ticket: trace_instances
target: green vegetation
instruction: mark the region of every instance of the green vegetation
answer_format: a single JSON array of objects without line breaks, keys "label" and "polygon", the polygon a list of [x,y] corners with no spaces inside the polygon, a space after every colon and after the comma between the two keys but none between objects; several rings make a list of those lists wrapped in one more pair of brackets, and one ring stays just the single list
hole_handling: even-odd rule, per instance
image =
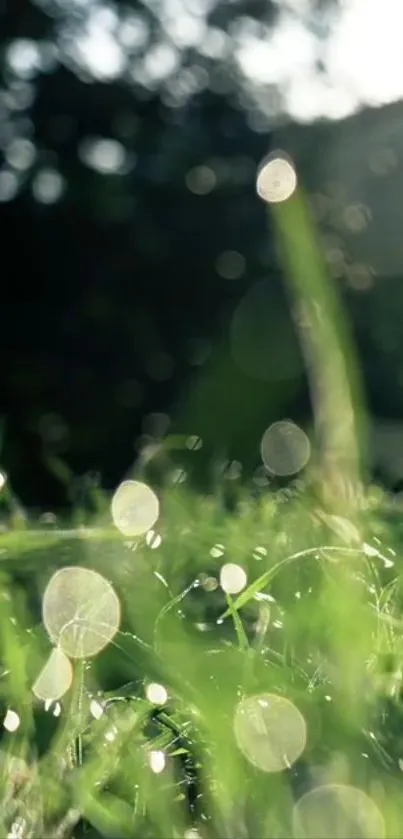
[{"label": "green vegetation", "polygon": [[[232,513],[226,503],[228,475],[211,494],[198,495],[184,482],[160,489],[161,514],[154,533],[136,541],[123,539],[110,523],[109,500],[96,492],[97,512],[89,523],[78,511],[76,527],[62,529],[52,521],[33,530],[17,513],[11,494],[12,526],[0,536],[1,587],[0,690],[6,725],[1,739],[0,835],[12,837],[156,837],[279,839],[291,836],[398,837],[403,833],[400,793],[403,758],[401,687],[402,679],[402,597],[400,575],[401,525],[379,490],[359,488],[360,449],[358,432],[339,418],[364,414],[346,334],[339,329],[340,315],[327,283],[300,195],[275,210],[292,292],[308,314],[316,301],[319,332],[309,349],[314,378],[313,401],[321,437],[318,445],[312,441],[312,464],[299,480],[276,492],[268,485],[245,487],[232,475]],[[60,701],[45,704],[36,699],[31,688],[50,655],[51,644],[41,621],[41,600],[47,583],[57,566],[82,565],[93,568],[111,581],[122,605],[122,623],[112,642],[93,659],[74,662],[73,685]],[[354,811],[343,800],[333,819],[332,808],[312,799],[314,827],[297,822],[295,804],[311,789],[331,783],[357,788],[367,794],[365,818],[360,812],[358,792],[353,792]],[[288,700],[276,732],[243,715],[243,701],[269,693]],[[224,562],[242,566],[249,582],[239,595],[226,594],[218,583]],[[149,683],[163,685],[168,696],[160,707],[146,697]],[[270,771],[270,754],[282,771]]]},{"label": "green vegetation", "polygon": [[[112,532],[84,530],[69,538],[47,529],[10,531],[2,536],[1,707],[17,712],[21,723],[16,731],[2,731],[2,835],[7,836],[12,823],[25,819],[24,836],[184,836],[192,826],[203,836],[291,836],[293,801],[315,782],[325,779],[360,787],[374,799],[386,820],[388,836],[401,836],[400,755],[402,624],[397,531],[383,517],[377,491],[366,496],[359,529],[343,519],[319,511],[307,486],[282,499],[268,493],[253,501],[245,493],[234,514],[228,515],[217,497],[201,498],[177,485],[166,493],[158,529],[162,544],[125,543]],[[39,603],[45,585],[57,564],[80,564],[95,568],[111,580],[121,600],[123,621],[115,640],[94,659],[76,663],[73,689],[46,709],[32,694],[32,686],[52,648],[40,621]],[[272,775],[254,768],[237,747],[233,727],[235,711],[241,697],[271,692],[292,700],[307,724],[307,745],[293,768]],[[223,561],[241,565],[248,573],[248,588],[228,602],[217,582]],[[163,685],[169,694],[167,704],[157,711],[145,696],[150,681]],[[165,752],[167,765],[161,774],[151,771],[149,750]],[[105,712],[94,719],[91,702],[95,699]]]}]

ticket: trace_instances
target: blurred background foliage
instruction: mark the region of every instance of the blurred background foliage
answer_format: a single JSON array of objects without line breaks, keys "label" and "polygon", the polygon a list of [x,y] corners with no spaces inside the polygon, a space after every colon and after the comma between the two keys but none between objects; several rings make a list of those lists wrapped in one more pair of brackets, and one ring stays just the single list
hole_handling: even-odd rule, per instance
[{"label": "blurred background foliage", "polygon": [[[333,86],[326,67],[326,44],[340,13],[339,3],[254,0],[151,0],[124,3],[95,0],[2,0],[0,7],[0,150],[1,304],[0,308],[1,412],[4,420],[2,462],[17,495],[29,506],[61,508],[72,502],[70,473],[112,489],[149,443],[167,433],[199,435],[203,439],[198,480],[209,481],[211,460],[218,457],[249,475],[259,462],[258,447],[262,431],[273,420],[289,416],[305,425],[311,421],[307,384],[281,272],[264,209],[255,192],[256,166],[269,151],[280,147],[291,153],[310,196],[329,266],[350,313],[374,423],[373,471],[394,488],[403,477],[403,460],[399,461],[403,407],[403,338],[399,323],[403,261],[398,208],[402,191],[402,109],[399,102],[375,109],[371,101],[356,102],[352,116],[341,102],[314,120],[302,93],[292,107],[289,72],[299,72],[297,30],[309,39],[309,74],[312,100],[317,84]],[[273,68],[259,77],[260,50],[266,42],[272,46]],[[251,363],[239,364],[230,341],[235,329]],[[277,35],[287,28],[290,53],[283,53]]]},{"label": "blurred background foliage", "polygon": [[[332,772],[316,776],[354,781],[382,799],[388,836],[401,836],[401,588],[398,569],[401,499],[389,519],[382,493],[372,487],[355,523],[353,498],[346,518],[324,512],[316,494],[314,445],[309,473],[293,481],[272,479],[273,499],[258,447],[270,423],[290,417],[308,432],[313,421],[308,383],[296,328],[302,316],[290,302],[272,221],[256,194],[256,168],[269,152],[280,148],[292,157],[310,205],[331,279],[352,325],[372,423],[371,470],[397,492],[403,477],[403,340],[401,326],[403,256],[399,209],[403,190],[401,81],[389,39],[371,52],[359,85],[345,85],[339,64],[360,58],[365,33],[356,27],[348,54],[330,44],[349,3],[306,0],[169,0],[125,3],[94,0],[0,0],[0,284],[0,451],[2,603],[0,611],[1,711],[17,709],[17,728],[2,726],[1,745],[35,761],[41,757],[42,799],[35,778],[22,805],[38,823],[41,800],[52,826],[72,802],[80,836],[120,835],[125,801],[140,815],[136,835],[165,837],[167,822],[184,836],[183,813],[193,821],[210,812],[211,836],[290,836],[291,797],[310,787],[318,765]],[[63,749],[77,740],[76,686],[66,706],[45,709],[33,700],[32,685],[50,649],[40,618],[42,595],[52,570],[64,564],[89,565],[110,576],[123,606],[122,633],[85,672],[86,701],[98,696],[108,705],[105,726],[85,728],[84,747],[95,757],[76,774],[74,758],[67,766]],[[294,696],[306,716],[311,739],[300,764],[282,780],[261,778],[235,755],[231,713],[253,659],[255,686]],[[138,476],[156,487],[168,477],[174,485],[161,496],[161,522],[140,541],[123,541],[110,526],[109,494],[135,462]],[[150,678],[162,680],[171,694],[165,721],[176,725],[167,732],[156,714],[139,737],[173,752],[175,777],[168,791],[140,765],[125,724],[134,707],[151,716],[142,694]],[[228,603],[219,582],[220,568],[227,558],[246,567],[250,584],[240,618],[219,620]],[[294,242],[293,254],[307,253],[319,279],[315,243],[300,244],[310,227],[285,223],[303,218],[303,197],[282,214],[284,248]],[[387,13],[367,3],[365,17],[378,45]],[[106,799],[90,798],[105,760],[112,773]],[[60,729],[61,784],[56,778],[49,744]],[[47,511],[31,529],[24,531],[25,509]],[[106,729],[115,713],[121,729],[114,748]],[[50,511],[74,509],[73,529]],[[173,810],[178,784],[186,799],[182,815]],[[187,489],[217,488],[215,497]],[[335,344],[320,344],[325,361]],[[238,811],[239,790],[245,797],[242,820]],[[337,564],[338,555],[358,561]],[[237,501],[237,517],[226,514]],[[251,660],[247,643],[257,644]],[[250,477],[256,502],[250,503]]]}]

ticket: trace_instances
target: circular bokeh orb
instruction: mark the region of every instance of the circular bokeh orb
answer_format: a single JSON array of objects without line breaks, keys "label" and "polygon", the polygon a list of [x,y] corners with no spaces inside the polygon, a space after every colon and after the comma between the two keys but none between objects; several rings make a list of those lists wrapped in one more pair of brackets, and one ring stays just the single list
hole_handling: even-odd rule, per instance
[{"label": "circular bokeh orb", "polygon": [[311,450],[309,438],[301,428],[289,420],[274,422],[264,433],[261,442],[261,455],[265,468],[273,474],[282,477],[291,476],[301,471],[307,464],[310,458]]},{"label": "circular bokeh orb", "polygon": [[61,698],[70,689],[73,679],[73,669],[70,660],[60,648],[56,647],[52,651],[47,661],[35,682],[32,689],[36,697],[44,701],[55,701]]},{"label": "circular bokeh orb", "polygon": [[165,705],[168,699],[168,694],[166,689],[164,686],[157,683],[150,683],[147,687],[146,692],[146,696],[149,702],[156,705]]},{"label": "circular bokeh orb", "polygon": [[239,565],[232,563],[227,563],[222,566],[220,573],[220,583],[222,590],[228,594],[238,594],[244,589],[247,583],[247,575],[244,569]]},{"label": "circular bokeh orb", "polygon": [[258,195],[267,203],[279,203],[288,200],[293,194],[297,187],[297,177],[295,169],[291,162],[283,156],[276,155],[271,157],[260,166],[257,177],[257,182],[256,186]]},{"label": "circular bokeh orb", "polygon": [[111,507],[111,513],[115,525],[124,536],[130,537],[143,535],[154,526],[159,516],[159,502],[157,496],[148,485],[138,481],[128,480],[122,482],[113,495]]},{"label": "circular bokeh orb", "polygon": [[364,792],[360,789],[345,785],[334,784],[317,787],[306,794],[295,805],[293,813],[293,831],[295,839],[357,839],[382,839],[385,835],[385,826],[383,817],[374,801]]},{"label": "circular bokeh orb", "polygon": [[237,706],[234,719],[234,731],[237,744],[242,753],[249,762],[262,771],[269,773],[277,773],[291,767],[303,752],[306,744],[306,724],[303,716],[296,706],[289,700],[276,694],[263,693],[245,698]]},{"label": "circular bokeh orb", "polygon": [[85,658],[95,656],[112,640],[120,626],[120,604],[119,599],[111,584],[102,575],[90,569],[77,566],[70,566],[59,570],[52,576],[46,588],[43,598],[42,611],[44,625],[50,637],[63,653],[72,658]]}]

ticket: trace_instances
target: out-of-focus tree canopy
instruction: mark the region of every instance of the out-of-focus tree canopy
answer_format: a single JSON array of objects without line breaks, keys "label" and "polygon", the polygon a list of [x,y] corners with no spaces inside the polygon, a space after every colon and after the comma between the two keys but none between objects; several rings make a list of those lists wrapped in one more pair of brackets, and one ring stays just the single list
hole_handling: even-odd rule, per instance
[{"label": "out-of-focus tree canopy", "polygon": [[[236,2],[91,3],[40,0],[2,5],[2,45],[0,209],[5,301],[2,311],[2,369],[7,393],[4,406],[9,428],[5,457],[21,489],[31,462],[33,472],[48,449],[70,459],[77,470],[101,463],[115,480],[136,454],[131,448],[148,412],[170,408],[195,369],[206,361],[212,342],[244,288],[270,271],[275,294],[275,265],[262,208],[255,198],[255,167],[270,145],[268,133],[281,119],[281,89],[277,84],[257,85],[242,72],[242,51],[247,43],[271,38],[284,11],[278,4],[259,0]],[[314,21],[326,21],[322,10]]]},{"label": "out-of-focus tree canopy", "polygon": [[[352,229],[364,218],[356,243],[367,224],[362,177],[352,198],[348,197],[354,181],[338,154],[360,158],[360,137],[370,135],[360,115],[346,121],[347,136],[332,120],[318,127],[292,127],[287,112],[288,66],[299,67],[293,32],[303,24],[310,46],[305,55],[313,78],[327,75],[321,54],[338,11],[337,3],[254,0],[168,0],[140,3],[52,0],[4,2],[0,6],[1,53],[0,110],[0,207],[2,295],[0,352],[6,432],[3,460],[19,493],[30,502],[63,503],[64,491],[49,470],[49,454],[67,461],[75,473],[100,467],[105,483],[114,484],[136,456],[141,435],[151,433],[154,413],[171,412],[178,401],[186,405],[183,432],[209,434],[212,449],[228,444],[229,454],[240,458],[270,419],[308,409],[305,379],[264,209],[255,194],[256,166],[271,147],[289,147],[313,196],[332,268],[357,315],[357,331],[369,359],[377,347],[358,310],[375,305],[369,273],[373,260],[350,252]],[[228,324],[249,288],[263,282],[268,296],[265,350],[271,372],[254,379],[238,368],[228,349]],[[273,45],[271,81],[259,82],[250,69],[258,65],[260,44]],[[400,153],[378,130],[371,152],[387,168]],[[290,51],[283,55],[275,33],[288,26]],[[224,378],[196,371],[213,371],[222,362]],[[376,394],[375,373],[369,383]]]}]

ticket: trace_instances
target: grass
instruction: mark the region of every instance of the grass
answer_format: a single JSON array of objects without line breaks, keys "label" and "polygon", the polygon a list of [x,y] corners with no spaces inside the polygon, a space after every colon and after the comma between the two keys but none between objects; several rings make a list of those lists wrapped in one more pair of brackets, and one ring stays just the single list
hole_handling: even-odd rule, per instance
[{"label": "grass", "polygon": [[[402,836],[401,777],[403,762],[401,526],[398,512],[391,510],[383,491],[370,486],[359,490],[364,410],[359,377],[337,297],[328,281],[303,194],[299,193],[272,212],[293,302],[306,315],[301,336],[309,364],[314,408],[320,446],[302,479],[280,491],[237,486],[232,513],[227,509],[225,480],[209,495],[196,494],[186,483],[166,486],[161,493],[161,515],[154,534],[135,541],[124,540],[110,522],[109,499],[97,490],[93,521],[80,514],[65,526],[52,521],[35,526],[18,513],[19,507],[7,489],[12,524],[0,536],[0,700],[4,715],[18,714],[15,730],[3,726],[0,747],[0,836],[19,837],[171,839],[284,839],[291,836],[376,839]],[[73,685],[61,700],[44,704],[36,699],[31,689],[52,648],[40,615],[43,592],[55,569],[67,565],[86,565],[110,579],[122,604],[121,630],[97,657],[74,663]],[[247,585],[238,596],[226,595],[218,583],[223,562],[239,564],[247,574]],[[244,709],[260,695],[275,695],[279,716],[269,735],[258,710],[253,720]],[[164,686],[168,696],[161,707],[149,701],[146,687],[152,682]],[[309,822],[300,823],[301,803],[310,804]],[[283,771],[268,771],[270,755],[277,757]],[[368,796],[361,814],[359,790]],[[321,801],[323,793],[333,796],[333,804]],[[346,787],[354,789],[349,798],[342,800]]]},{"label": "grass", "polygon": [[[1,696],[3,710],[13,709],[21,720],[16,732],[2,731],[1,834],[7,837],[20,818],[25,821],[22,836],[184,837],[191,828],[204,837],[279,837],[291,835],[293,803],[319,777],[366,790],[381,810],[390,836],[400,836],[403,829],[399,792],[403,741],[400,730],[402,629],[399,563],[391,525],[382,513],[378,492],[368,492],[362,508],[360,529],[315,507],[309,487],[300,488],[285,504],[269,493],[254,501],[241,495],[237,511],[228,515],[218,497],[201,498],[178,485],[167,491],[158,530],[162,541],[155,549],[144,539],[136,544],[124,542],[114,531],[87,528],[69,535],[56,529],[12,530],[2,535]],[[40,620],[41,595],[47,581],[58,564],[86,564],[110,578],[122,602],[123,625],[112,643],[95,658],[75,665],[73,689],[59,702],[46,707],[33,697],[32,686],[52,647]],[[232,724],[241,697],[273,692],[294,702],[307,724],[307,744],[299,760],[283,773],[270,774],[257,770],[237,748]],[[240,595],[229,600],[216,582],[224,560],[240,564],[248,573],[248,586]],[[168,692],[167,704],[160,709],[146,700],[147,683],[162,683]],[[157,775],[150,766],[150,751],[162,751],[166,756],[165,770]],[[97,719],[90,708],[94,698],[104,711]]]}]

